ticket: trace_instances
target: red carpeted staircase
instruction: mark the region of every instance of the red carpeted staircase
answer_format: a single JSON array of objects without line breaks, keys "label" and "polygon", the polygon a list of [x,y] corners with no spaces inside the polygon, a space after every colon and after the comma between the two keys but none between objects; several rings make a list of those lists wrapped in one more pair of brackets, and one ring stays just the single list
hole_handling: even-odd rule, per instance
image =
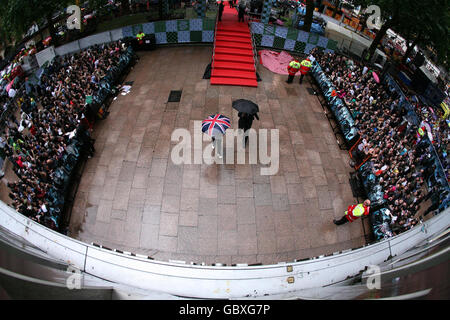
[{"label": "red carpeted staircase", "polygon": [[212,71],[210,81],[211,85],[231,85],[257,87],[257,82],[251,35],[247,22],[238,22],[238,16],[236,8],[230,8],[228,2],[224,1],[225,6],[221,21],[218,21],[215,37],[215,49],[213,55]]}]

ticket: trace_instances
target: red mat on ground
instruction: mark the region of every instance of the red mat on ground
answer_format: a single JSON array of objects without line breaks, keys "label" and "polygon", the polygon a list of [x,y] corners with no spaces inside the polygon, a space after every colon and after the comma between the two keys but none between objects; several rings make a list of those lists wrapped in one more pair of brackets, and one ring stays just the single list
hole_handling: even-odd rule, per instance
[{"label": "red mat on ground", "polygon": [[260,63],[265,67],[271,71],[278,74],[284,75],[288,75],[287,67],[289,64],[289,62],[293,60],[293,57],[288,53],[284,51],[280,52],[277,52],[269,50],[259,50],[260,59]]},{"label": "red mat on ground", "polygon": [[221,21],[218,21],[215,43],[214,62],[213,60],[210,82],[213,85],[231,85],[257,87],[256,71],[254,65],[253,50],[250,31],[247,22],[238,22],[238,14],[236,8],[230,8],[228,2],[224,0],[224,9]]}]

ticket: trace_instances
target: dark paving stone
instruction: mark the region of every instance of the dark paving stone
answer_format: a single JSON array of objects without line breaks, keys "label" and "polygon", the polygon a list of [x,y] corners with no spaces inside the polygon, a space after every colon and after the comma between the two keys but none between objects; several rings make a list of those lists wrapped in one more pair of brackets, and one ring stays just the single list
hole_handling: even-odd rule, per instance
[{"label": "dark paving stone", "polygon": [[272,203],[272,195],[270,187],[270,184],[254,184],[253,187],[254,187],[255,203],[256,206],[262,206],[271,205]]},{"label": "dark paving stone", "polygon": [[204,198],[200,196],[199,201],[199,215],[204,216],[215,216],[219,213],[218,212],[217,210],[218,206],[217,198]]},{"label": "dark paving stone", "polygon": [[217,197],[219,205],[220,204],[236,204],[236,189],[234,185],[232,186],[218,186],[217,190],[218,198]]},{"label": "dark paving stone", "polygon": [[287,211],[290,209],[289,202],[287,194],[272,194],[272,204],[274,211]]},{"label": "dark paving stone", "polygon": [[245,224],[255,224],[256,222],[255,208],[254,199],[250,198],[239,198],[238,197],[236,206],[237,220],[238,225]]},{"label": "dark paving stone", "polygon": [[197,228],[193,227],[180,226],[178,227],[177,248],[177,252],[182,253],[186,253],[190,254],[195,253],[195,248],[197,247],[198,241],[198,235]]}]

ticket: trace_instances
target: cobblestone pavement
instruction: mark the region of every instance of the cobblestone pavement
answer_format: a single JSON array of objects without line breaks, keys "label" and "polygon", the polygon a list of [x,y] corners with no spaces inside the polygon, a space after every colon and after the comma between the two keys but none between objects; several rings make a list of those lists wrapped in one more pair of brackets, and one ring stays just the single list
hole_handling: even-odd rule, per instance
[{"label": "cobblestone pavement", "polygon": [[[346,206],[355,203],[349,183],[348,153],[339,149],[329,124],[316,97],[308,92],[310,85],[307,80],[299,86],[297,76],[293,84],[284,83],[287,77],[273,74],[262,66],[257,67],[262,80],[257,88],[226,86],[210,86],[209,81],[201,78],[211,58],[212,47],[193,47],[160,48],[154,51],[142,53],[140,61],[125,81],[134,81],[130,94],[118,97],[111,105],[109,117],[95,126],[96,154],[87,163],[78,191],[73,209],[69,234],[74,238],[140,254],[145,254],[161,260],[173,259],[199,263],[260,263],[267,264],[306,258],[361,246],[364,241],[361,221],[337,227],[332,222],[333,218],[341,218]],[[260,121],[255,120],[253,128],[280,129],[280,170],[276,176],[260,176],[261,165],[216,165],[196,164],[174,165],[169,156],[175,143],[170,140],[173,129],[180,128],[193,129],[193,122],[219,112],[231,118],[235,129],[238,123],[237,113],[231,106],[232,101],[239,98],[250,99],[260,106]],[[170,90],[183,90],[180,103],[167,103]]]}]

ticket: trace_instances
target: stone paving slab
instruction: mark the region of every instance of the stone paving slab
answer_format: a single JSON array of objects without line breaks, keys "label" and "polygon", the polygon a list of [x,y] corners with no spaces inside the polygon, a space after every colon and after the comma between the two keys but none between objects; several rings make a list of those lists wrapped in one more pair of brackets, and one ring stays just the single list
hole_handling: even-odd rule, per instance
[{"label": "stone paving slab", "polygon": [[[211,57],[211,47],[180,47],[176,48],[159,48],[154,51],[142,53],[140,62],[127,77],[126,81],[135,81],[129,95],[119,97],[111,104],[109,117],[95,126],[96,154],[87,163],[73,208],[69,235],[82,241],[100,243],[113,248],[144,254],[163,260],[174,259],[199,263],[259,263],[269,264],[288,260],[301,259],[364,245],[361,221],[337,227],[332,223],[332,219],[341,217],[347,205],[355,203],[348,180],[349,176],[348,155],[338,147],[331,129],[316,98],[308,93],[309,82],[285,84],[286,77],[274,74],[259,65],[258,70],[262,80],[255,89],[231,86],[212,86],[201,77]],[[278,129],[280,137],[280,166],[276,176],[262,176],[260,170],[263,166],[259,164],[210,165],[196,164],[175,165],[170,158],[171,149],[176,143],[170,141],[172,130],[184,127],[192,132],[195,120],[202,120],[211,113],[221,112],[231,118],[233,128],[237,127],[237,112],[231,108],[232,100],[248,97],[260,106],[260,121],[254,121],[254,129]],[[170,90],[183,90],[181,101],[176,104],[166,104]],[[210,142],[203,142],[204,148]]]}]

